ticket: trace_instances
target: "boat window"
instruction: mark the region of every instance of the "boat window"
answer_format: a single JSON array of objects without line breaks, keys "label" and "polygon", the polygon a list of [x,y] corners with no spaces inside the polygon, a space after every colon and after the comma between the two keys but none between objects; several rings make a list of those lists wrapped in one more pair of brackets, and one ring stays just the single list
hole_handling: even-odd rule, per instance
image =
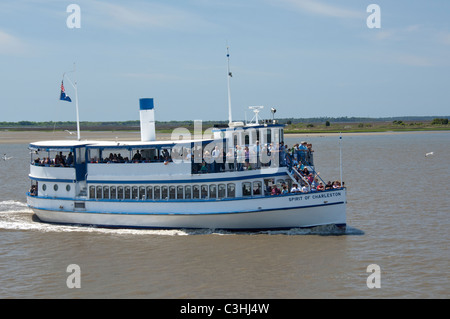
[{"label": "boat window", "polygon": [[90,186],[89,189],[89,197],[91,198],[95,198],[95,186]]},{"label": "boat window", "polygon": [[[43,184],[42,186],[42,190],[45,191],[47,187],[46,188],[46,184]],[[95,195],[94,194],[94,196],[95,196]]]},{"label": "boat window", "polygon": [[146,198],[149,199],[153,199],[153,188],[152,186],[148,186],[146,190],[147,190]]},{"label": "boat window", "polygon": [[198,185],[194,185],[193,188],[193,198],[196,199],[200,198],[200,186]]},{"label": "boat window", "polygon": [[168,199],[168,187],[166,186],[162,186],[161,189],[161,199]]},{"label": "boat window", "polygon": [[121,148],[119,149],[107,149],[103,150],[102,155],[103,159],[102,160],[103,163],[124,163],[130,161],[129,157],[130,151],[126,149]]},{"label": "boat window", "polygon": [[108,199],[109,199],[109,188],[108,186],[104,186],[103,189],[103,198]]},{"label": "boat window", "polygon": [[191,199],[192,197],[191,190],[191,186],[185,186],[185,199]]},{"label": "boat window", "polygon": [[98,199],[102,199],[103,195],[102,197],[102,188],[101,186],[97,186],[96,189],[96,198]]},{"label": "boat window", "polygon": [[162,147],[164,148],[161,148],[160,156],[160,160],[163,161],[170,161],[171,159],[171,148],[167,147]]},{"label": "boat window", "polygon": [[97,163],[99,162],[100,154],[100,150],[96,148],[91,148],[93,149],[88,149],[88,154],[89,162],[92,163]]},{"label": "boat window", "polygon": [[183,186],[177,186],[177,199],[183,199]]},{"label": "boat window", "polygon": [[261,195],[262,187],[262,183],[260,181],[256,181],[254,182],[253,183],[253,195]]},{"label": "boat window", "polygon": [[145,188],[144,186],[140,186],[139,189],[139,199],[140,199],[144,200],[146,197],[145,192]]},{"label": "boat window", "polygon": [[170,186],[169,189],[169,199],[175,199],[176,197],[176,191],[175,193],[176,189],[175,186]]},{"label": "boat window", "polygon": [[233,133],[233,140],[234,146],[238,145],[239,144],[238,141],[238,136],[236,132],[234,135]]},{"label": "boat window", "polygon": [[203,199],[208,197],[208,185],[203,184],[202,186],[201,184],[201,198]]},{"label": "boat window", "polygon": [[69,192],[71,188],[72,187],[68,184],[67,186],[66,184],[66,191]]},{"label": "boat window", "polygon": [[226,195],[226,185],[224,184],[219,184],[218,187],[218,197],[220,198],[224,198]]},{"label": "boat window", "polygon": [[158,161],[159,156],[158,151],[156,148],[152,148],[148,149],[143,149],[140,151],[141,155],[141,160],[144,161],[150,162],[153,161]]},{"label": "boat window", "polygon": [[137,186],[133,186],[132,188],[132,192],[131,196],[132,194],[131,198],[134,199],[139,199],[138,191],[138,187]]},{"label": "boat window", "polygon": [[271,129],[267,129],[266,131],[267,137],[266,143],[270,143],[268,144],[272,143],[272,134]]},{"label": "boat window", "polygon": [[251,194],[251,183],[249,182],[246,182],[242,183],[242,192],[243,196],[250,196]]},{"label": "boat window", "polygon": [[154,189],[154,199],[159,200],[161,197],[161,191],[160,186],[155,186]]},{"label": "boat window", "polygon": [[117,197],[119,199],[123,199],[124,197],[124,190],[122,186],[119,186],[117,189],[117,194],[118,192]]},{"label": "boat window", "polygon": [[81,147],[76,149],[76,163],[79,164],[84,164],[85,162],[85,153],[86,149],[85,147]]},{"label": "boat window", "polygon": [[279,143],[280,141],[280,130],[276,128],[272,130],[275,132],[273,132],[274,134],[274,143]]},{"label": "boat window", "polygon": [[244,143],[245,145],[249,145],[250,143],[250,136],[247,132],[244,137]]},{"label": "boat window", "polygon": [[115,186],[111,186],[110,189],[110,198],[113,199],[117,199],[117,195],[116,188]]},{"label": "boat window", "polygon": [[124,189],[124,198],[126,199],[130,199],[131,197],[131,188],[129,186],[125,186]]},{"label": "boat window", "polygon": [[54,188],[54,191],[57,191],[58,189],[58,184],[55,184],[53,188]]},{"label": "boat window", "polygon": [[234,198],[235,196],[235,184],[233,183],[228,183],[227,186],[227,197],[229,197]]},{"label": "boat window", "polygon": [[217,185],[213,184],[212,183],[209,187],[209,197],[212,198],[216,198],[217,196]]}]

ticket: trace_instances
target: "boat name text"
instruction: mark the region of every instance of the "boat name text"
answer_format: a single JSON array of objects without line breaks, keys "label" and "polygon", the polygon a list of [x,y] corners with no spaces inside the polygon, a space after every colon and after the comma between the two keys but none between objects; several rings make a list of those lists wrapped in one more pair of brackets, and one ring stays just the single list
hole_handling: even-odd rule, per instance
[{"label": "boat name text", "polygon": [[319,193],[301,196],[290,197],[289,200],[290,201],[308,200],[313,199],[325,198],[336,197],[341,196],[341,192],[334,192],[330,193]]}]

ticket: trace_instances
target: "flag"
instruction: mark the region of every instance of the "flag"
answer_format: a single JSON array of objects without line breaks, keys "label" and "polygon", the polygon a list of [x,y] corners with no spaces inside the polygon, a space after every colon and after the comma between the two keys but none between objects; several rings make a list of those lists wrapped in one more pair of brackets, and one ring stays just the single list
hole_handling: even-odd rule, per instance
[{"label": "flag", "polygon": [[63,85],[63,81],[62,80],[61,87],[60,100],[71,102],[72,102],[71,98],[65,94],[65,90]]}]

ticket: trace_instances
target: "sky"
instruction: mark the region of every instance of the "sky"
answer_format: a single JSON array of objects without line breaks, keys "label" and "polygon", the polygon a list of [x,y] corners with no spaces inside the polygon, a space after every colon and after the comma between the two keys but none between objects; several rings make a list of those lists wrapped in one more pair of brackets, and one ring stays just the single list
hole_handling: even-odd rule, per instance
[{"label": "sky", "polygon": [[[342,117],[445,116],[450,115],[450,1],[446,0],[233,0],[177,0],[155,1],[133,0],[122,1],[78,0],[1,0],[0,5],[0,121],[72,121],[76,119],[75,92],[69,80],[77,82],[80,121],[114,121],[139,120],[139,98],[154,98],[156,120],[228,120],[227,69],[226,47],[230,50],[230,68],[233,76],[230,80],[233,120],[251,119],[252,114],[248,106],[265,106],[260,114],[262,118],[271,118],[270,108],[274,107],[278,118]],[[59,101],[61,81],[65,72],[64,85],[73,102]],[[71,4],[79,5],[79,16],[74,16],[75,11],[67,10]],[[370,4],[378,4],[379,11],[367,10]]]}]

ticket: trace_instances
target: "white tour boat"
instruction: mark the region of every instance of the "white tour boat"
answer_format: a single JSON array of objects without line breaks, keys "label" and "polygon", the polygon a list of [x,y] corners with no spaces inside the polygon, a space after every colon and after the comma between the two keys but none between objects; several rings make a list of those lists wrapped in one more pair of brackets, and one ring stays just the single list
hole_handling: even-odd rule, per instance
[{"label": "white tour boat", "polygon": [[[229,125],[214,127],[209,138],[202,138],[202,133],[196,134],[192,140],[188,129],[183,129],[173,133],[170,141],[156,141],[153,98],[142,98],[140,102],[141,140],[130,142],[81,141],[79,131],[77,140],[48,141],[33,142],[29,145],[31,156],[30,170],[31,188],[27,195],[28,205],[42,222],[63,224],[92,225],[103,227],[185,229],[198,228],[238,230],[261,230],[312,227],[322,225],[346,226],[346,189],[337,185],[330,189],[315,188],[315,181],[308,180],[311,176],[317,178],[311,152],[302,147],[292,152],[284,148],[284,126],[273,120],[259,122],[258,113],[262,107],[251,107],[255,113],[255,121],[248,123],[231,121],[231,107],[229,102]],[[313,175],[306,176],[306,169]]]},{"label": "white tour boat", "polygon": [[[283,148],[284,140],[283,125],[269,122],[247,124],[234,122],[227,128],[219,127],[212,129],[213,138],[159,141],[155,140],[153,99],[140,99],[141,141],[125,142],[84,141],[72,140],[35,142],[29,145],[31,152],[30,175],[32,186],[27,196],[29,206],[43,222],[102,226],[107,227],[168,228],[199,228],[243,230],[280,229],[330,225],[346,226],[346,191],[343,187],[326,190],[312,189],[310,182],[297,168],[301,165],[314,174],[315,170],[309,150],[289,152]],[[275,188],[282,189],[283,185],[290,191],[286,194],[276,194]],[[294,184],[303,185],[303,191],[290,192]]]}]

